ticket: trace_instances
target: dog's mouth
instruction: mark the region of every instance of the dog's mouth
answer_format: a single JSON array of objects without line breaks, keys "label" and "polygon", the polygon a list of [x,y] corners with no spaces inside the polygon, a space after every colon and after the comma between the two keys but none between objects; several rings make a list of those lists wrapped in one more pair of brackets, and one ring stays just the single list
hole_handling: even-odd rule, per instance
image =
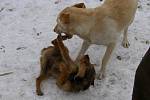
[{"label": "dog's mouth", "polygon": [[74,36],[69,34],[64,33],[63,35],[62,33],[62,37],[69,39],[70,39]]},{"label": "dog's mouth", "polygon": [[74,36],[72,35],[66,35],[67,38],[70,39]]},{"label": "dog's mouth", "polygon": [[62,40],[65,40],[73,38],[72,37],[72,35],[62,34],[57,34],[61,36]]},{"label": "dog's mouth", "polygon": [[[60,35],[65,39],[70,39],[74,36],[72,35],[71,35],[65,32],[56,32],[56,34]],[[54,32],[55,32],[55,31],[54,30]]]}]

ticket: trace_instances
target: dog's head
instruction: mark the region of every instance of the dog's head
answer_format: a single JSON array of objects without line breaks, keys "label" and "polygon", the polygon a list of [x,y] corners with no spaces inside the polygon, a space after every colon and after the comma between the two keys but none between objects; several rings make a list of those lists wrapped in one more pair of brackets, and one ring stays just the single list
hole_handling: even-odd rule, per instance
[{"label": "dog's head", "polygon": [[86,72],[84,78],[88,80],[89,81],[85,82],[87,85],[87,86],[92,85],[94,85],[95,75],[96,75],[94,67],[90,62],[90,59],[88,55],[84,55],[80,60],[80,64],[83,64],[87,67]]},{"label": "dog's head", "polygon": [[74,80],[76,84],[80,85],[81,87],[82,85],[82,89],[80,90],[85,90],[89,88],[91,86],[89,85],[94,85],[95,75],[96,74],[95,71],[94,66],[90,63],[90,59],[88,55],[84,55],[80,60],[80,67],[83,67],[84,65],[85,69],[85,73],[83,77],[77,76],[79,77],[75,77],[75,80]]},{"label": "dog's head", "polygon": [[57,18],[57,23],[54,29],[54,33],[55,32],[58,34],[65,33],[66,35],[67,36],[69,37],[67,38],[72,38],[72,37],[74,33],[71,32],[70,29],[71,31],[70,26],[71,22],[70,21],[70,13],[69,9],[72,7],[82,8],[86,8],[85,7],[84,3],[79,3],[77,4],[76,4],[70,7],[65,8],[63,11],[61,11]]}]

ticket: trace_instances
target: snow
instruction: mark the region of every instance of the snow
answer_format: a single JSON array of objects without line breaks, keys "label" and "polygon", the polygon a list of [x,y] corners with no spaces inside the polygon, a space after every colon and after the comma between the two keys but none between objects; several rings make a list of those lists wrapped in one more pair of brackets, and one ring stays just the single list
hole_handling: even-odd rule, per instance
[{"label": "snow", "polygon": [[[107,75],[106,79],[101,81],[96,79],[95,83],[95,87],[91,87],[87,90],[83,92],[75,93],[68,93],[64,92],[57,87],[54,79],[49,79],[43,82],[42,87],[44,94],[45,95],[41,97],[36,95],[35,90],[35,80],[38,76],[40,71],[39,58],[41,49],[48,46],[52,40],[57,36],[53,31],[56,21],[57,14],[64,8],[75,3],[83,2],[89,7],[95,7],[103,3],[98,0],[62,0],[57,4],[55,4],[55,0],[0,0],[0,74],[11,72],[13,73],[4,76],[0,76],[0,100],[131,100],[132,91],[134,79],[135,71],[143,56],[148,49],[150,45],[149,40],[150,42],[150,0],[139,0],[139,7],[137,11],[135,19],[133,23],[129,29],[129,40],[131,45],[127,50],[121,46],[122,36],[120,39],[109,63],[107,66]],[[96,71],[100,70],[99,64],[101,61],[104,54],[106,48],[103,46],[99,46],[93,45],[87,52],[90,56],[92,63],[97,64]],[[77,55],[81,46],[82,40],[75,36],[72,40],[67,40],[65,43],[68,47],[70,51],[70,54],[74,60]],[[121,60],[117,60],[117,56],[121,56]]]}]

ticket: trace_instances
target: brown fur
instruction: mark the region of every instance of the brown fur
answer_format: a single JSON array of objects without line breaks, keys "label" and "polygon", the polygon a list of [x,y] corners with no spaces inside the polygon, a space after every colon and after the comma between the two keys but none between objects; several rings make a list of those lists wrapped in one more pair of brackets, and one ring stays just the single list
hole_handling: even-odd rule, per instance
[{"label": "brown fur", "polygon": [[[43,95],[43,93],[41,91],[40,85],[42,81],[46,79],[50,76],[54,76],[52,77],[57,78],[60,72],[59,68],[59,64],[62,63],[63,63],[63,61],[59,48],[57,43],[57,39],[56,39],[52,41],[52,44],[55,46],[50,46],[47,48],[42,49],[41,54],[40,61],[41,71],[39,76],[36,80],[36,89],[37,87],[36,91],[38,95]],[[67,37],[62,38],[65,40]],[[68,50],[67,48],[66,50]]]},{"label": "brown fur", "polygon": [[[59,88],[63,89],[64,91],[73,92],[77,92],[81,90],[85,90],[89,88],[90,85],[94,85],[95,76],[95,72],[94,67],[91,63],[90,65],[89,58],[86,54],[82,59],[81,57],[80,66],[78,72],[74,72],[70,73],[67,72],[67,67],[64,65],[59,66],[61,67],[60,69],[62,70],[61,74],[59,78],[59,80],[57,80],[57,84]],[[81,77],[79,73],[81,73],[82,76]],[[73,78],[75,79],[72,79]]]},{"label": "brown fur", "polygon": [[[64,45],[61,41],[61,38],[58,42],[60,51],[65,62],[65,64],[61,64],[60,67],[61,73],[59,77],[59,80],[57,80],[57,86],[66,91],[75,92],[82,90],[84,90],[88,88],[91,84],[93,85],[95,77],[95,71],[93,65],[90,63],[89,58],[87,55],[83,56],[83,58],[81,58],[80,63],[79,70],[77,70],[77,66],[72,60],[69,55],[69,52],[65,52],[67,51],[65,50]],[[76,77],[74,78],[79,79],[79,83],[76,83],[76,80],[73,80],[68,77]]]},{"label": "brown fur", "polygon": [[[74,62],[73,62],[69,55],[69,51],[68,51],[67,47],[65,47],[62,41],[63,39],[65,39],[60,36],[58,36],[58,38],[51,42],[55,46],[51,46],[42,50],[41,57],[41,71],[40,75],[36,80],[36,89],[37,95],[43,95],[43,94],[40,87],[41,82],[46,79],[50,76],[56,78],[56,83],[58,87],[65,91],[75,92],[78,91],[87,89],[91,84],[93,85],[95,77],[95,72],[94,67],[90,63],[89,58],[87,55],[82,58],[81,60],[79,70],[77,66]],[[78,79],[80,80],[79,85],[78,83]],[[87,73],[91,73],[92,74],[87,74]]]}]

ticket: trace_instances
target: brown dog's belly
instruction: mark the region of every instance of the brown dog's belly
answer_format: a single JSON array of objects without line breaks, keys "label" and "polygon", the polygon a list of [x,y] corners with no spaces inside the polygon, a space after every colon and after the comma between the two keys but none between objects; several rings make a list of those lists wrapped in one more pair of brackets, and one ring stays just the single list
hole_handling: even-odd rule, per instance
[{"label": "brown dog's belly", "polygon": [[56,79],[60,74],[59,65],[57,64],[52,65],[51,67],[48,71],[48,75],[51,76]]}]

